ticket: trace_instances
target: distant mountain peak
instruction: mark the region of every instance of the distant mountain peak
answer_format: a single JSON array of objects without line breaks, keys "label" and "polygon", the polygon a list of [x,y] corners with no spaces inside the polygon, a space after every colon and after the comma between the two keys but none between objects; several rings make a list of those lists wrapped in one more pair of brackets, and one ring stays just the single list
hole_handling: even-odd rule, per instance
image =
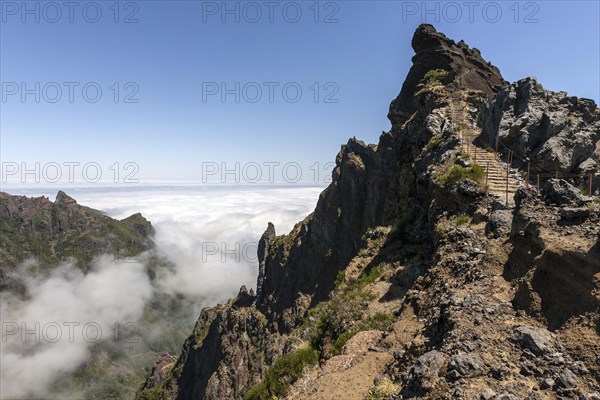
[{"label": "distant mountain peak", "polygon": [[57,193],[56,198],[54,204],[59,205],[64,205],[66,206],[72,204],[77,204],[77,201],[65,193],[65,192],[61,190]]}]

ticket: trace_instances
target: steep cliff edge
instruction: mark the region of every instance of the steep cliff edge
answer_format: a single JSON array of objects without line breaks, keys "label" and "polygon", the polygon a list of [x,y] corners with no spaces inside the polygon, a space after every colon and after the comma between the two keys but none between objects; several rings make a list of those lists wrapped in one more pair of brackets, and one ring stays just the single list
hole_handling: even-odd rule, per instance
[{"label": "steep cliff edge", "polygon": [[[520,188],[516,208],[506,208],[486,192],[485,171],[462,153],[461,135],[450,103],[459,98],[466,106],[462,123],[480,127],[506,84],[498,70],[480,57],[479,51],[445,37],[428,24],[415,31],[413,66],[398,98],[392,102],[388,115],[393,128],[382,135],[376,147],[351,138],[338,154],[331,184],[320,196],[315,211],[286,235],[279,236],[270,224],[260,240],[257,293],[243,289],[237,297],[226,304],[203,311],[178,360],[171,365],[153,369],[137,399],[251,399],[290,398],[294,399],[433,398],[554,398],[558,396],[592,396],[599,390],[597,369],[593,367],[599,335],[598,288],[600,278],[594,258],[598,245],[598,209],[592,199],[582,197],[579,205],[545,203],[539,196],[562,199],[569,191],[561,181],[549,183],[540,194]],[[584,263],[575,279],[571,273],[552,273],[556,288],[572,286],[585,293],[585,304],[557,319],[546,315],[559,308],[532,275],[542,275],[573,246],[571,241],[540,265],[530,249],[537,243],[533,234],[523,227],[522,211],[529,203],[566,224],[580,240],[570,265]],[[573,339],[578,328],[588,335],[578,348]],[[508,273],[517,260],[530,260],[515,274]],[[480,140],[495,135],[486,130]],[[566,153],[577,151],[565,145]],[[549,218],[537,223],[550,224]]]}]

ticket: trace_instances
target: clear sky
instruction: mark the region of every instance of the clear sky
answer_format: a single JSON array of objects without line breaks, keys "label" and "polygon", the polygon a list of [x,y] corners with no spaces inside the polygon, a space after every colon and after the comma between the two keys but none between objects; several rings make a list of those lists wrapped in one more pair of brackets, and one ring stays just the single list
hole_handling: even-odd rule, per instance
[{"label": "clear sky", "polygon": [[398,94],[412,61],[411,36],[420,22],[428,22],[454,40],[464,39],[470,46],[479,48],[484,56],[499,68],[510,82],[533,74],[547,88],[599,101],[600,10],[598,1],[475,2],[472,10],[463,2],[343,1],[250,2],[164,1],[81,1],[69,7],[65,2],[1,1],[0,59],[2,90],[0,123],[2,163],[34,163],[97,162],[106,176],[112,163],[134,162],[139,168],[135,177],[176,180],[201,178],[202,163],[297,162],[303,165],[332,162],[340,146],[353,136],[375,144],[381,132],[390,128],[386,116],[389,102]]}]

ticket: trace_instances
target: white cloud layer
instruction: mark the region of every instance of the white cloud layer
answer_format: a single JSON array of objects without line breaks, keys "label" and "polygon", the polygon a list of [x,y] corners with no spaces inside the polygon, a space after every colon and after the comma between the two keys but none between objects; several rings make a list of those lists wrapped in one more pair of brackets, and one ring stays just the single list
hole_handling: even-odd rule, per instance
[{"label": "white cloud layer", "polygon": [[288,233],[294,225],[313,210],[322,188],[315,187],[223,186],[203,186],[205,187],[143,188],[123,192],[93,193],[76,193],[75,197],[82,204],[105,211],[114,218],[124,218],[138,211],[152,222],[157,232],[155,240],[159,251],[176,263],[176,274],[163,278],[160,283],[165,291],[207,297],[218,302],[236,294],[241,285],[255,287],[257,273],[256,248],[259,239],[269,222],[273,222],[279,234]]},{"label": "white cloud layer", "polygon": [[71,264],[61,265],[45,278],[27,276],[31,263],[22,264],[20,271],[31,298],[24,302],[5,292],[1,294],[2,343],[1,398],[21,398],[31,396],[43,398],[49,386],[63,374],[71,371],[86,360],[89,348],[93,343],[112,338],[111,325],[138,320],[145,303],[151,297],[152,289],[143,265],[137,263],[117,264],[110,256],[104,256],[95,263],[92,270],[85,275]]},{"label": "white cloud layer", "polygon": [[[172,261],[176,267],[170,274],[163,271],[154,287],[145,272],[143,263],[116,263],[112,257],[105,256],[85,275],[73,266],[65,263],[43,279],[30,273],[32,265],[25,263],[19,270],[32,297],[25,302],[5,293],[1,294],[2,341],[0,381],[2,398],[44,397],[52,384],[60,376],[73,371],[87,359],[98,326],[102,329],[101,340],[111,339],[113,324],[138,320],[146,303],[155,292],[184,295],[191,302],[190,318],[195,319],[201,307],[221,302],[236,294],[241,285],[255,287],[257,271],[256,245],[268,222],[274,222],[279,235],[286,232],[313,210],[322,187],[214,186],[210,187],[138,187],[71,190],[67,192],[81,204],[101,210],[118,220],[140,211],[156,228],[157,251]],[[26,342],[22,340],[22,323],[28,329],[38,330],[38,344],[34,334],[27,335]],[[59,328],[62,334],[59,341],[52,343]],[[29,196],[50,193],[30,192]],[[79,326],[69,326],[73,321]]]}]

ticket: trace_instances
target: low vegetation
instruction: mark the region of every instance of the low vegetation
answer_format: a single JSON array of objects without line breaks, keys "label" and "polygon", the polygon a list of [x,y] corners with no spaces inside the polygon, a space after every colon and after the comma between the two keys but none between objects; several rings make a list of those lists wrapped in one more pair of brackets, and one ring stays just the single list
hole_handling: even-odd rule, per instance
[{"label": "low vegetation", "polygon": [[583,195],[586,196],[590,196],[592,195],[589,190],[589,187],[585,184],[580,184],[578,188]]},{"label": "low vegetation", "polygon": [[485,169],[477,164],[475,164],[469,167],[465,167],[454,165],[444,172],[443,172],[436,176],[436,179],[439,184],[446,186],[453,186],[464,180],[469,179],[474,180],[478,185],[483,185],[485,176]]},{"label": "low vegetation", "polygon": [[447,235],[454,227],[469,224],[471,221],[471,217],[467,215],[457,215],[448,219],[444,218],[440,219],[435,225],[434,230],[435,233],[438,238],[443,238],[447,236]]},{"label": "low vegetation", "polygon": [[396,393],[399,388],[398,385],[394,384],[389,378],[386,377],[378,381],[375,386],[373,386],[365,398],[368,400],[383,400],[387,398],[391,395]]},{"label": "low vegetation", "polygon": [[282,397],[288,395],[289,386],[299,379],[302,375],[305,368],[316,365],[319,360],[319,353],[312,346],[305,346],[291,353],[281,356],[269,370],[262,381],[248,390],[246,397],[247,400],[269,400]]},{"label": "low vegetation", "polygon": [[458,225],[463,225],[468,224],[471,220],[471,218],[467,215],[458,215],[455,219],[455,223]]},{"label": "low vegetation", "polygon": [[[375,297],[365,288],[379,279],[392,267],[386,263],[366,266],[358,276],[346,277],[346,269],[339,272],[335,281],[336,289],[330,300],[322,302],[310,310],[303,326],[301,338],[306,345],[293,352],[280,357],[267,372],[262,380],[247,391],[245,396],[247,400],[269,400],[286,397],[292,384],[301,378],[305,368],[317,365],[319,361],[341,354],[344,346],[353,336],[362,331],[375,330],[387,330],[394,320],[393,313],[379,312],[369,315],[367,306]],[[365,254],[364,259],[368,261],[367,254],[384,246],[391,227],[369,228],[363,237]]]},{"label": "low vegetation", "polygon": [[429,71],[424,75],[423,80],[426,84],[426,85],[430,86],[441,85],[443,80],[448,76],[448,71],[441,69],[435,69]]},{"label": "low vegetation", "polygon": [[424,76],[419,85],[419,90],[415,94],[416,97],[425,92],[442,90],[444,87],[444,82],[449,72],[442,69],[435,69],[427,72]]},{"label": "low vegetation", "polygon": [[439,147],[442,142],[442,137],[438,135],[433,135],[427,144],[424,149],[424,152],[429,152],[434,149],[438,147]]}]

